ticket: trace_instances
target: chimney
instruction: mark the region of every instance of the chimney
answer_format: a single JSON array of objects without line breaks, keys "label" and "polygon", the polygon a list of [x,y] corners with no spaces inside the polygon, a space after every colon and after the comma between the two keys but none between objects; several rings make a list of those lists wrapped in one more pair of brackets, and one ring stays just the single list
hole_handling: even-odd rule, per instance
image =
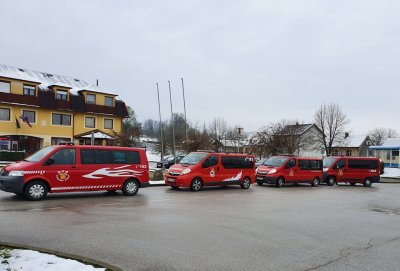
[{"label": "chimney", "polygon": [[96,86],[99,86],[99,80],[97,78],[96,82]]},{"label": "chimney", "polygon": [[349,133],[347,132],[345,132],[345,138],[344,136],[345,139],[349,137]]}]

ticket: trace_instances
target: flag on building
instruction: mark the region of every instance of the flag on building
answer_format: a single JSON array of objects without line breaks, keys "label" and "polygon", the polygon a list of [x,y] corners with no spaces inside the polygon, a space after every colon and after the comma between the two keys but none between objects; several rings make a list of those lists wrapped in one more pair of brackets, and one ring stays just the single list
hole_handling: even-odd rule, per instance
[{"label": "flag on building", "polygon": [[20,124],[17,118],[15,118],[16,123],[16,127],[17,129],[21,128]]},{"label": "flag on building", "polygon": [[29,127],[33,127],[32,126],[29,121],[29,119],[25,116],[21,115],[20,118],[21,119],[23,119],[21,120],[29,125]]}]

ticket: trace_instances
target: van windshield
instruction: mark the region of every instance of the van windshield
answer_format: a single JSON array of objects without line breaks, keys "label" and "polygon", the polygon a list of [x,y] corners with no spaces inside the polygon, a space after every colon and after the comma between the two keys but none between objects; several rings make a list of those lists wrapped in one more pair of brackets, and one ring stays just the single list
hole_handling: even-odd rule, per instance
[{"label": "van windshield", "polygon": [[324,158],[323,161],[323,166],[324,168],[328,168],[332,166],[336,161],[338,159],[332,158]]},{"label": "van windshield", "polygon": [[201,162],[208,154],[209,153],[191,153],[187,155],[180,161],[180,164],[184,164],[195,165]]},{"label": "van windshield", "polygon": [[271,157],[262,164],[268,166],[277,167],[282,166],[288,159],[288,157]]},{"label": "van windshield", "polygon": [[52,146],[48,146],[38,151],[25,159],[24,160],[24,161],[33,162],[37,162],[44,158],[45,156],[55,149],[56,148]]}]

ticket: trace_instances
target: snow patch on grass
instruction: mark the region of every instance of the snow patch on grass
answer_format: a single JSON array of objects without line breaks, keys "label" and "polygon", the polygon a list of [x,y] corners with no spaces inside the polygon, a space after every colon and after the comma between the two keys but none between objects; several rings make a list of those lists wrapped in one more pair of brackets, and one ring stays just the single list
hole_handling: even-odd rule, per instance
[{"label": "snow patch on grass", "polygon": [[50,271],[63,271],[78,270],[82,271],[103,270],[107,270],[104,268],[96,268],[90,265],[87,265],[77,261],[62,258],[52,255],[30,250],[12,249],[0,247],[0,270],[11,271],[17,270],[30,271],[37,271],[41,270]]}]

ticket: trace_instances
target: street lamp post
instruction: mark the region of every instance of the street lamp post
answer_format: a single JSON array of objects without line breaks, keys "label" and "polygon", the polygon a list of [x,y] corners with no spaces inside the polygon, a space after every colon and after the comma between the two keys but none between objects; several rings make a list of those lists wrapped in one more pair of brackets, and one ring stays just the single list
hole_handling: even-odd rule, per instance
[{"label": "street lamp post", "polygon": [[172,126],[172,131],[173,147],[173,151],[174,161],[176,158],[175,141],[175,136],[174,123],[174,119],[172,103],[171,86],[170,81],[168,81],[169,88],[170,102],[171,110]]},{"label": "street lamp post", "polygon": [[157,89],[158,104],[159,112],[159,123],[161,147],[161,153],[162,169],[164,169],[164,150],[163,137],[163,133],[162,129],[163,129],[162,125],[161,114],[160,102],[159,91],[159,87],[158,83],[156,83]]},{"label": "street lamp post", "polygon": [[181,76],[182,89],[183,95],[184,109],[185,125],[185,130],[186,140],[186,144],[188,144],[188,139],[187,124],[186,110],[185,97],[184,82],[182,77]]}]

